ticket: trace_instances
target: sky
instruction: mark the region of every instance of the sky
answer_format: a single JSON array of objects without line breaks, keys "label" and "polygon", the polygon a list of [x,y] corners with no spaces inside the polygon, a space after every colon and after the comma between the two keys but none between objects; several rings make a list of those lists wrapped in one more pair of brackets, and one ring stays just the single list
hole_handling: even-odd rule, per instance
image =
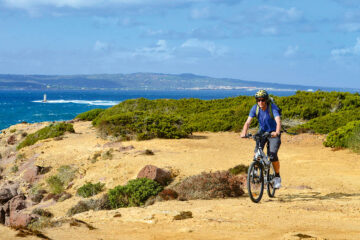
[{"label": "sky", "polygon": [[0,74],[88,74],[148,72],[177,74],[182,73],[256,81],[318,86],[360,88],[360,1],[354,0],[180,0],[0,0]]}]

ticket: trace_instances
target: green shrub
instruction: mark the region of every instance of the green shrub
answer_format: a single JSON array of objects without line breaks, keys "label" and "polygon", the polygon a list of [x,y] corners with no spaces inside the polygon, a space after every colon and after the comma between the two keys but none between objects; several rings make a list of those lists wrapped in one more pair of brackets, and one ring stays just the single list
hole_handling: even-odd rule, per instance
[{"label": "green shrub", "polygon": [[63,192],[64,192],[65,188],[75,177],[77,170],[68,165],[62,165],[64,166],[60,166],[57,170],[57,174],[48,178],[46,181],[47,182],[50,189],[50,192],[54,194],[59,194]]},{"label": "green shrub", "polygon": [[86,121],[91,121],[95,119],[100,114],[104,111],[106,110],[104,109],[92,109],[92,110],[82,113],[76,116],[75,119],[78,119]]},{"label": "green shrub", "polygon": [[147,114],[144,112],[129,112],[127,113],[121,113],[110,116],[106,118],[103,118],[97,121],[97,125],[100,131],[103,136],[114,135],[112,136],[119,137],[125,140],[132,139],[143,140],[155,138],[180,138],[187,137],[192,131],[184,125],[182,119],[172,115],[156,114]]},{"label": "green shrub", "polygon": [[349,137],[348,144],[349,148],[353,150],[355,152],[360,153],[360,128],[359,126],[355,128],[352,135]]},{"label": "green shrub", "polygon": [[359,146],[360,146],[359,138],[360,124],[360,120],[358,121],[354,121],[350,122],[344,126],[339,128],[334,131],[330,132],[327,136],[326,140],[323,142],[324,146],[329,147],[347,148],[351,146],[355,149]]},{"label": "green shrub", "polygon": [[247,174],[249,166],[245,166],[244,164],[241,164],[236,166],[232,168],[231,168],[228,170],[231,174],[236,175],[240,174],[242,173]]},{"label": "green shrub", "polygon": [[10,133],[13,133],[17,131],[17,129],[12,129],[11,128]]},{"label": "green shrub", "polygon": [[18,172],[19,169],[17,165],[15,165],[11,167],[11,172],[14,173]]},{"label": "green shrub", "polygon": [[75,177],[77,171],[78,170],[68,165],[63,165],[59,167],[57,171],[58,171],[57,175],[59,179],[63,182],[64,185],[68,185]]},{"label": "green shrub", "polygon": [[49,187],[51,193],[55,194],[59,194],[63,192],[64,190],[64,184],[60,178],[56,175],[54,176],[50,176],[46,181]]},{"label": "green shrub", "polygon": [[85,184],[77,190],[77,194],[82,197],[87,198],[95,195],[102,191],[105,185],[99,182],[95,184],[93,184],[89,182],[88,182]]},{"label": "green shrub", "polygon": [[296,127],[290,129],[290,132],[295,132],[299,133],[304,132],[313,132],[317,133],[326,134],[331,132],[339,128],[340,127],[344,126],[351,121],[360,120],[360,109],[356,109],[354,110],[350,110],[333,113],[328,114],[324,116],[318,117],[309,121],[306,123]]},{"label": "green shrub", "polygon": [[114,189],[110,189],[108,192],[109,201],[111,208],[115,209],[122,207],[128,207],[139,206],[143,205],[148,198],[152,196],[156,196],[160,192],[162,191],[163,187],[158,183],[152,180],[145,178],[138,178],[140,179],[131,180],[124,186],[116,186]]},{"label": "green shrub", "polygon": [[29,146],[34,144],[38,141],[44,139],[57,137],[62,135],[66,132],[74,133],[73,125],[69,123],[68,123],[60,122],[62,123],[51,124],[48,126],[43,128],[32,134],[27,135],[27,137],[19,144],[17,148],[18,150],[24,147]]}]

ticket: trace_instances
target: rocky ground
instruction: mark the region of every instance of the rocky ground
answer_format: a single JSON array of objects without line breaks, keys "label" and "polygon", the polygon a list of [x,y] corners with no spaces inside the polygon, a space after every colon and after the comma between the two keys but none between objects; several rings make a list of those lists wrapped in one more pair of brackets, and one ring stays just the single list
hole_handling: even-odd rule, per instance
[{"label": "rocky ground", "polygon": [[[15,239],[24,234],[29,239],[47,238],[54,239],[224,239],[360,239],[360,156],[348,150],[333,151],[322,146],[323,136],[306,134],[292,136],[284,134],[279,154],[281,161],[281,171],[283,186],[272,200],[265,195],[259,204],[252,203],[246,195],[235,198],[181,201],[177,200],[163,201],[144,207],[123,208],[112,210],[88,211],[69,217],[66,212],[83,198],[76,195],[76,190],[87,182],[102,182],[109,189],[135,178],[143,167],[150,164],[167,170],[173,174],[175,183],[189,176],[211,171],[226,170],[239,164],[249,164],[252,158],[254,143],[251,139],[240,139],[239,134],[227,132],[221,133],[195,133],[190,139],[170,140],[158,139],[117,143],[99,138],[89,122],[74,122],[75,135],[68,133],[63,137],[41,141],[32,146],[16,151],[16,146],[25,136],[47,125],[49,123],[19,124],[11,127],[0,135],[0,177],[0,223],[0,239]],[[67,164],[77,170],[76,178],[67,185],[66,196],[49,196],[46,181],[48,177],[56,174],[58,168]],[[41,229],[42,235],[31,235],[25,230],[16,230],[6,226],[21,226],[34,218],[38,218],[41,213],[32,211],[36,208],[45,210],[53,214],[52,220],[59,224]],[[189,213],[190,217],[176,220],[181,213]],[[41,189],[34,194],[34,187]]]}]

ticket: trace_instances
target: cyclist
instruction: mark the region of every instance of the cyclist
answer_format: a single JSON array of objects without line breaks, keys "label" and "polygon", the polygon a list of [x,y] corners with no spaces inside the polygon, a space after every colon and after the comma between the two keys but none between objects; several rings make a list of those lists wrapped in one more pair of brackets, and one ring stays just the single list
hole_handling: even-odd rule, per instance
[{"label": "cyclist", "polygon": [[[259,124],[259,133],[270,132],[271,134],[271,138],[265,139],[267,140],[261,143],[262,150],[268,141],[267,149],[267,153],[274,168],[275,172],[274,184],[274,188],[279,189],[281,186],[280,169],[280,165],[277,154],[281,143],[281,121],[280,116],[279,109],[269,98],[269,94],[264,90],[259,90],[255,95],[255,97],[257,104],[254,105],[250,111],[249,116],[242,129],[241,136],[243,139],[246,135],[252,120],[252,118],[257,117]],[[257,148],[256,145],[255,152]],[[269,112],[272,111],[272,113]]]}]

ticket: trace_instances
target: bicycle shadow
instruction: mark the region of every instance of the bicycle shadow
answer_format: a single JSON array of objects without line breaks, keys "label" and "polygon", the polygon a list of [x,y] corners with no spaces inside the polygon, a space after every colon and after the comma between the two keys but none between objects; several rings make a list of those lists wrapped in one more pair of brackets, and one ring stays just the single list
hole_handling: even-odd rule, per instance
[{"label": "bicycle shadow", "polygon": [[[353,193],[351,194],[347,193],[335,192],[324,195],[323,195],[319,192],[307,192],[307,193],[287,194],[279,195],[277,198],[278,201],[283,202],[291,202],[304,201],[325,200],[349,199],[353,198],[354,197],[360,197],[360,193]],[[270,200],[268,201],[272,201],[274,200]]]}]

